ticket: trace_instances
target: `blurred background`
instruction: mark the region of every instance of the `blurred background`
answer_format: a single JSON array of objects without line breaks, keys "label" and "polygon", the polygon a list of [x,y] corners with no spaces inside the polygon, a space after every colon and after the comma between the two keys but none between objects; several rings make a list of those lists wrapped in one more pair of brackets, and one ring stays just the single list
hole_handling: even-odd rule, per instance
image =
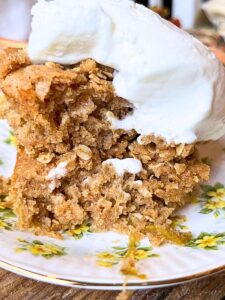
[{"label": "blurred background", "polygon": [[[176,25],[188,31],[208,46],[212,48],[213,50],[225,64],[225,0],[136,0],[130,0],[145,5]],[[37,0],[0,0],[0,47],[6,42],[2,39],[7,39],[22,42],[26,42],[29,36],[30,31],[31,17],[30,10]]]}]

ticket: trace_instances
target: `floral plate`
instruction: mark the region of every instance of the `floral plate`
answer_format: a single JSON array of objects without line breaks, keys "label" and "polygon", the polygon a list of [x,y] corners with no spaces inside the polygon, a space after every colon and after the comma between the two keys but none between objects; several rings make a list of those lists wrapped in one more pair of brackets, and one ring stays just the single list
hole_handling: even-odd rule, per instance
[{"label": "floral plate", "polygon": [[[24,276],[39,280],[61,285],[97,289],[121,289],[125,279],[120,271],[121,262],[128,252],[128,237],[112,232],[98,234],[90,232],[90,228],[85,225],[66,233],[64,240],[58,240],[42,236],[38,238],[30,233],[14,230],[14,225],[16,218],[10,209],[4,209],[1,205],[1,201],[4,201],[4,197],[0,195],[0,267]],[[174,218],[174,226],[181,231],[192,231],[193,239],[184,247],[169,244],[158,248],[152,247],[147,239],[136,245],[135,256],[139,273],[147,275],[141,279],[134,277],[126,278],[127,288],[132,289],[151,287],[159,287],[176,284],[205,276],[225,269],[225,186],[225,139],[202,146],[200,150],[203,160],[212,166],[212,172],[209,185],[203,185],[201,194],[198,198],[193,199],[193,203],[180,211]],[[16,160],[15,137],[5,121],[0,121],[0,174],[7,177],[11,175]]]}]

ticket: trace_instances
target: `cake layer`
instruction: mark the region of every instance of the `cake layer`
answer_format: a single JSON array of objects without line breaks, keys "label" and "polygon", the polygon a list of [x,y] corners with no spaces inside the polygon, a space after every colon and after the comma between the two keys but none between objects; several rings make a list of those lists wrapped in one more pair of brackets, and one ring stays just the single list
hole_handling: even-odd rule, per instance
[{"label": "cake layer", "polygon": [[[19,218],[19,225],[21,229],[31,230],[38,234],[56,234],[62,230],[70,230],[83,223],[89,223],[94,231],[116,230],[120,232],[128,232],[134,230],[144,232],[146,226],[151,225],[165,226],[172,222],[168,219],[176,209],[184,205],[189,199],[188,195],[198,183],[208,178],[209,168],[197,160],[194,153],[182,158],[182,164],[174,162],[190,150],[185,148],[179,155],[167,148],[159,152],[163,155],[171,154],[170,161],[163,161],[154,154],[160,149],[161,143],[153,139],[156,146],[154,150],[147,145],[140,148],[136,143],[132,144],[133,151],[143,164],[143,170],[137,174],[131,174],[126,172],[121,176],[117,175],[116,171],[112,165],[108,164],[94,163],[94,157],[87,160],[88,152],[81,152],[74,150],[60,156],[58,160],[47,164],[42,163],[27,155],[25,151],[19,150],[17,163],[12,180],[9,201],[14,203],[14,209]],[[156,242],[162,242],[161,238]],[[82,149],[88,150],[87,146]]]}]

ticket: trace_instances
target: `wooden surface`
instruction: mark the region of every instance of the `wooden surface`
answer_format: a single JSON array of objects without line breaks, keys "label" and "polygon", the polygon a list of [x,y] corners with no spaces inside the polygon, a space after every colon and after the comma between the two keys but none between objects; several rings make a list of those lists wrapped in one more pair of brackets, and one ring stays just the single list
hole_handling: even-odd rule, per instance
[{"label": "wooden surface", "polygon": [[[52,285],[31,280],[18,276],[0,269],[0,300],[63,300],[67,299],[82,300],[115,300],[119,292],[103,291],[98,291],[82,290],[57,286]],[[225,273],[221,273],[221,274],[205,279],[191,283],[175,287],[171,287],[162,289],[135,291],[130,299],[131,300],[210,300],[220,300],[225,299]]]}]

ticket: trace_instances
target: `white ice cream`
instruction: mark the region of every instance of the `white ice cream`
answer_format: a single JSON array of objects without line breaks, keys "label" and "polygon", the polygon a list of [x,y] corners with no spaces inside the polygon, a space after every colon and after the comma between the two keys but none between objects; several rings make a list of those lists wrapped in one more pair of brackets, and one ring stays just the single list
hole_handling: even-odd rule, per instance
[{"label": "white ice cream", "polygon": [[51,192],[52,192],[56,189],[57,185],[56,182],[57,178],[58,180],[66,176],[67,172],[66,166],[68,165],[68,162],[66,161],[59,163],[56,167],[50,170],[46,178],[51,181],[48,187]]},{"label": "white ice cream", "polygon": [[134,129],[141,135],[153,134],[164,137],[168,142],[173,141],[177,143],[189,143],[220,138],[225,132],[225,69],[208,49],[191,36],[164,20],[148,9],[129,0],[57,0],[51,1],[39,0],[32,11],[33,17],[32,31],[29,43],[29,56],[35,62],[52,61],[67,65],[76,63],[84,59],[91,58],[102,64],[109,66],[115,69],[113,84],[118,95],[132,102],[135,108],[132,116],[127,117],[122,121],[113,119],[112,124],[115,128]]},{"label": "white ice cream", "polygon": [[123,176],[125,172],[127,172],[131,174],[136,174],[140,173],[143,169],[141,161],[136,159],[130,158],[122,159],[118,159],[114,158],[116,159],[109,159],[103,162],[103,164],[111,164],[115,169],[118,176]]},{"label": "white ice cream", "polygon": [[68,163],[69,162],[65,161],[60,163],[56,166],[56,167],[49,171],[47,178],[47,179],[51,180],[60,179],[64,177],[67,173],[66,167]]}]

